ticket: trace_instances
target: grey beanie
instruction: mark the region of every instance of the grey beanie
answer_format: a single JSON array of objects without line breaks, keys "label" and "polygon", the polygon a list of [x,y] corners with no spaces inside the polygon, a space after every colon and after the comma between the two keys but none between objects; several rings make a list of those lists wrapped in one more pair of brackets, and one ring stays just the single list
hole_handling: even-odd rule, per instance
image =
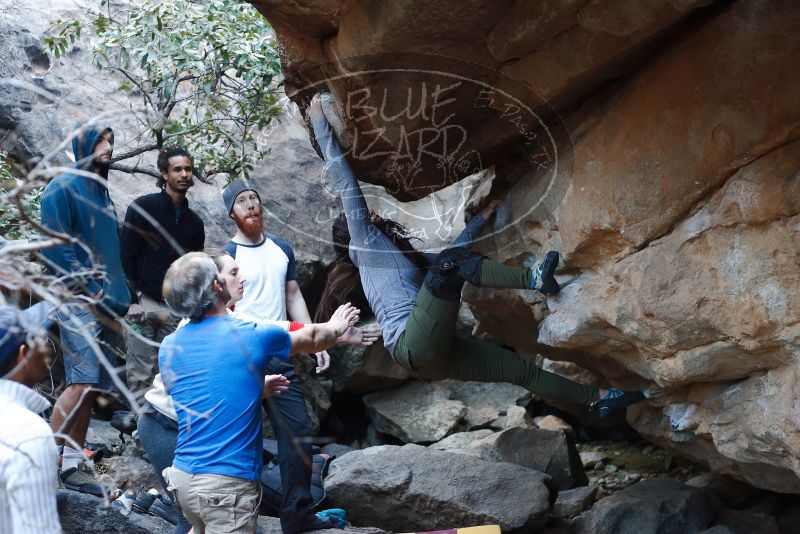
[{"label": "grey beanie", "polygon": [[249,181],[242,179],[238,179],[231,183],[224,189],[222,194],[227,213],[230,215],[235,201],[239,194],[245,191],[253,190],[261,201],[260,196],[256,190],[250,185]]}]

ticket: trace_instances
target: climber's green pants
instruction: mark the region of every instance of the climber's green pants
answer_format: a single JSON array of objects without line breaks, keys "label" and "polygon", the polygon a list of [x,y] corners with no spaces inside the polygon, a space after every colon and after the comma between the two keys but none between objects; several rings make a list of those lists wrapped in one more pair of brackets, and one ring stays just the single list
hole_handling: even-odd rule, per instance
[{"label": "climber's green pants", "polygon": [[[434,297],[424,285],[420,291],[403,333],[395,347],[394,355],[399,364],[416,376],[429,380],[438,380],[448,378],[467,381],[494,382],[509,382],[525,388],[535,395],[550,400],[587,405],[598,398],[598,388],[585,386],[542,369],[511,351],[489,343],[458,337],[455,332],[460,301],[449,301]],[[480,285],[484,287],[528,289],[532,278],[530,269],[499,264],[486,258],[482,263]]]}]

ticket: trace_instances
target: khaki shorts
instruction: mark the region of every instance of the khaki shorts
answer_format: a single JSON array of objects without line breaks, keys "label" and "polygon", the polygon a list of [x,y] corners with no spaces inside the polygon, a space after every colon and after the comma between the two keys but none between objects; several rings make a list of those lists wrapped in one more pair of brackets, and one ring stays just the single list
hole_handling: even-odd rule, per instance
[{"label": "khaki shorts", "polygon": [[260,501],[260,483],[255,481],[215,474],[191,474],[171,466],[164,469],[162,473],[168,485],[168,489],[173,491],[180,508],[193,526],[195,534],[242,533],[255,534],[257,529],[257,520]]}]

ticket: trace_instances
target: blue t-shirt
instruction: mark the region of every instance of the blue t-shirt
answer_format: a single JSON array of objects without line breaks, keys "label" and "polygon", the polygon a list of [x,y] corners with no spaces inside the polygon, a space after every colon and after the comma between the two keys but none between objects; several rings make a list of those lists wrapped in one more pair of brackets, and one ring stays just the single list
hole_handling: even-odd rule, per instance
[{"label": "blue t-shirt", "polygon": [[262,325],[226,316],[216,316],[189,323],[164,339],[159,354],[159,365],[166,390],[171,395],[177,410],[179,433],[173,466],[192,474],[219,474],[251,480],[259,480],[262,465],[261,398],[267,365],[272,357],[288,360],[291,354],[291,339],[287,331],[273,325]]}]

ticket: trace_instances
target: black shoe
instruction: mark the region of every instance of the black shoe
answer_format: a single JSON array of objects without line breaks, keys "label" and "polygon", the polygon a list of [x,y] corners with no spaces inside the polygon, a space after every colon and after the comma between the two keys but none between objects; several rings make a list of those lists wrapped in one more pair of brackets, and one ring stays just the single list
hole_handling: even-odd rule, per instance
[{"label": "black shoe", "polygon": [[645,400],[644,394],[640,391],[623,391],[616,389],[610,389],[604,397],[591,403],[590,408],[592,411],[596,412],[599,419],[604,419],[610,416],[614,412],[626,408],[626,407],[639,402]]},{"label": "black shoe", "polygon": [[132,504],[132,510],[140,514],[145,514],[149,513],[149,510],[158,496],[141,490],[136,496],[136,497]]},{"label": "black shoe", "polygon": [[135,413],[128,411],[115,411],[110,422],[111,426],[118,430],[121,433],[132,435],[133,431],[137,429]]},{"label": "black shoe", "polygon": [[555,251],[549,251],[546,255],[543,261],[534,266],[532,276],[531,288],[548,295],[555,295],[560,291],[560,287],[554,276],[554,274],[559,262],[559,253]]},{"label": "black shoe", "polygon": [[178,512],[174,504],[170,501],[168,501],[161,496],[157,496],[152,502],[148,510],[150,514],[161,518],[173,525],[177,525],[178,521]]}]

